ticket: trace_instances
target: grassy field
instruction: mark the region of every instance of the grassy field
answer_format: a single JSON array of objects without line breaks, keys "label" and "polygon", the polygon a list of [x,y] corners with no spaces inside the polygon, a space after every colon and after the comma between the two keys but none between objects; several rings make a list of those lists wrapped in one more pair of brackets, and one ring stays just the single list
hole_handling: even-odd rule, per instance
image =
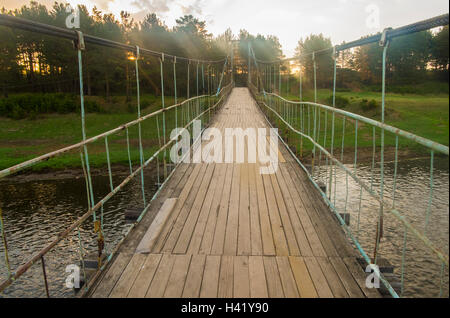
[{"label": "grassy field", "polygon": [[[433,95],[399,94],[387,93],[386,98],[385,122],[390,125],[448,146],[449,142],[449,96],[445,94]],[[348,105],[340,108],[381,122],[381,94],[377,92],[340,92],[336,95],[348,99]],[[358,148],[365,149],[372,149],[372,126],[358,122]],[[347,119],[344,138],[344,148],[350,150],[355,146],[355,121]],[[428,150],[404,138],[399,138],[399,149],[408,149],[418,154],[424,153]],[[343,121],[341,116],[336,116],[335,123],[335,139],[334,144],[340,146],[342,142]],[[326,89],[319,89],[317,98],[319,103],[330,105],[329,101],[333,91]],[[385,146],[390,147],[395,147],[395,135],[391,133],[385,133]],[[327,133],[326,144],[331,145],[331,114],[327,113]],[[365,109],[360,105],[363,100],[370,101],[375,100],[376,107],[369,110]],[[325,135],[325,113],[321,112],[321,127],[320,134],[322,142]],[[313,91],[306,91],[303,96],[305,101],[314,101]],[[298,95],[282,95],[289,100],[299,100]],[[380,146],[380,133],[377,128],[376,135],[376,144]],[[304,149],[311,149],[310,145],[304,143]]]},{"label": "grassy field", "polygon": [[[0,170],[41,155],[82,141],[81,124],[81,118],[79,114],[70,114],[53,114],[41,115],[34,119],[26,119],[16,120],[0,117]],[[112,129],[136,119],[137,115],[126,110],[121,110],[120,106],[116,105],[120,110],[111,110],[106,113],[86,113],[86,132],[88,138]],[[162,114],[142,122],[142,134],[144,153],[145,158],[149,158],[159,147],[158,130],[162,143]],[[122,131],[107,138],[108,140],[111,163],[128,165],[128,156],[126,136],[126,132]],[[49,160],[34,166],[32,170],[41,170],[47,168],[77,168],[81,166],[79,153],[72,152]],[[89,145],[88,150],[91,166],[98,167],[106,165],[105,141],[102,139]],[[129,128],[130,153],[133,163],[139,163],[138,125]],[[175,111],[171,110],[166,113],[166,125],[167,137],[175,126]],[[161,102],[158,98],[141,111],[143,116],[161,108]],[[171,97],[166,97],[166,106],[172,105],[175,100]],[[181,107],[178,111],[178,120],[181,120]],[[215,102],[211,98],[211,103]]]},{"label": "grassy field", "polygon": [[[0,117],[0,170],[46,153],[81,141],[81,118],[77,113],[40,115],[36,118],[16,120]],[[386,123],[445,145],[449,145],[449,95],[386,94]],[[87,113],[86,118],[87,136],[91,137],[136,119],[135,109],[130,109],[123,101],[123,97],[115,97],[104,113]],[[377,120],[381,120],[381,94],[374,92],[342,92],[337,94],[348,99],[350,103],[343,109]],[[158,116],[158,124],[155,117],[142,123],[143,141],[145,158],[149,158],[159,146],[157,124],[162,132],[162,116]],[[121,132],[109,138],[111,163],[127,165],[128,157],[125,132]],[[80,167],[80,153],[70,153],[37,165],[32,169]],[[105,144],[103,139],[88,147],[91,164],[95,166],[102,166],[106,164]],[[358,134],[358,148],[372,148],[372,127],[360,124]],[[139,158],[137,125],[129,130],[132,161],[137,164]],[[143,98],[148,101],[142,113],[147,114],[161,108],[160,99],[153,96],[147,96]],[[345,148],[351,149],[354,145],[354,122],[346,121]],[[361,108],[360,103],[362,99],[378,101],[377,109],[366,111]],[[332,91],[323,89],[318,91],[318,101],[326,105]],[[335,123],[337,134],[334,145],[341,145],[342,120],[338,118]],[[167,113],[167,129],[168,133],[174,126],[174,111]],[[395,145],[395,137],[391,134],[386,134],[386,143],[387,147]],[[331,141],[331,115],[328,116],[327,146]],[[400,139],[401,147],[414,147],[414,143]],[[305,100],[313,100],[312,91],[306,91]],[[168,97],[165,105],[173,105],[173,98]],[[324,121],[322,121],[322,128],[320,136],[324,136]],[[289,99],[298,100],[298,96],[290,95]],[[97,98],[101,105],[107,103]],[[311,148],[305,142],[305,149]],[[378,133],[377,138],[378,144],[380,139]]]}]

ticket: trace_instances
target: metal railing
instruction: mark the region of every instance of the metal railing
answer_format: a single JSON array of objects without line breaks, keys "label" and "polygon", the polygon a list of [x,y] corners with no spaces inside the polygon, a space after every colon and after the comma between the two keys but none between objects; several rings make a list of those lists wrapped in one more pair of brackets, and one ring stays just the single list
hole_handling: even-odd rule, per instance
[{"label": "metal railing", "polygon": [[[41,262],[46,295],[50,297],[44,259],[46,254],[55,249],[60,242],[76,231],[79,241],[79,254],[85,283],[84,288],[85,292],[106,266],[126,236],[143,218],[149,209],[151,203],[157,196],[164,185],[173,176],[176,166],[169,172],[167,168],[169,147],[175,143],[181,135],[181,130],[172,138],[168,138],[171,129],[193,129],[194,120],[201,120],[204,130],[213,115],[227,100],[233,85],[228,58],[212,61],[185,58],[152,51],[83,34],[79,32],[34,22],[6,15],[0,15],[0,25],[73,40],[77,54],[79,75],[82,141],[72,145],[40,156],[0,171],[0,179],[33,167],[41,163],[69,153],[79,152],[86,185],[88,209],[84,214],[25,262],[17,268],[11,269],[4,221],[0,210],[0,234],[2,238],[7,278],[0,282],[0,293],[17,280],[37,262]],[[135,55],[135,65],[137,100],[137,119],[90,138],[86,137],[83,79],[83,65],[82,60],[85,42],[112,48],[125,50]],[[139,179],[142,193],[142,211],[136,222],[130,227],[121,240],[105,258],[103,262],[105,241],[104,228],[104,205],[134,179]],[[145,60],[146,56],[158,57],[160,65],[161,97],[162,108],[147,115],[141,115],[139,77],[140,63]],[[103,198],[96,202],[91,173],[88,147],[101,140],[105,143],[104,152],[108,169],[110,191]],[[118,185],[114,185],[112,172],[108,139],[114,136],[122,135],[125,131],[129,173]],[[92,218],[98,249],[98,270],[88,283],[84,266],[85,251],[82,246],[80,226]],[[154,118],[158,137],[158,148],[149,158],[145,159],[141,124],[150,120]],[[187,99],[178,103],[176,66],[181,61],[187,62],[188,74]],[[173,105],[167,107],[164,92],[164,61],[172,62],[173,81],[175,96]],[[156,163],[158,189],[149,201],[146,197],[144,179],[144,169],[150,168],[150,163]],[[131,127],[138,128],[139,166],[133,170],[130,148],[129,131]],[[192,63],[196,66],[196,86],[197,96],[189,98],[189,67]],[[213,81],[209,66],[205,71],[204,65],[216,64],[221,70],[219,83],[218,75]],[[160,175],[160,165],[163,165],[164,173]],[[201,96],[200,91],[209,93]]]},{"label": "metal railing", "polygon": [[[306,54],[300,57],[275,61],[259,61],[250,46],[249,51],[249,87],[268,121],[279,129],[279,137],[307,174],[309,178],[339,221],[344,231],[357,249],[367,264],[378,264],[383,251],[382,246],[387,242],[381,238],[390,238],[389,243],[393,245],[396,238],[401,240],[400,251],[400,280],[398,289],[393,288],[391,279],[378,272],[381,281],[391,295],[397,297],[405,295],[405,261],[407,254],[408,237],[419,241],[424,249],[423,253],[431,253],[439,268],[436,295],[442,296],[448,285],[445,281],[445,273],[448,269],[448,254],[442,251],[442,247],[429,238],[429,230],[434,188],[433,177],[435,156],[444,156],[448,161],[449,147],[386,124],[384,119],[385,109],[385,90],[386,58],[389,41],[396,37],[442,25],[448,24],[448,14],[441,16],[393,30],[389,28],[381,34],[332,48]],[[383,48],[382,59],[382,86],[381,99],[382,122],[336,108],[336,62],[342,50],[378,41]],[[423,154],[429,153],[430,169],[428,194],[423,195],[428,201],[426,211],[422,217],[423,229],[409,219],[399,205],[397,180],[398,176],[399,151],[402,146],[412,148],[420,147]],[[275,76],[276,66],[288,61],[298,60],[310,55],[313,66],[314,102],[302,101],[302,76],[300,71],[299,101],[288,100],[278,95],[281,90],[281,73],[277,74],[279,82]],[[334,61],[332,107],[317,102],[316,55],[332,51]],[[364,178],[358,168],[358,152],[362,147],[357,145],[362,136],[367,140],[371,136],[371,157],[370,178]],[[363,205],[367,200],[373,200],[379,206],[365,213],[370,217],[374,244],[361,243],[361,224]],[[393,174],[390,179],[393,183],[391,188],[387,191],[385,164],[385,140],[387,136],[394,139]],[[349,208],[349,177],[354,184],[353,188],[356,193],[353,209]],[[346,214],[355,215],[357,220],[356,228],[350,226],[344,218]],[[387,219],[391,217],[394,225],[386,226]],[[372,253],[368,252],[369,247],[373,248]],[[364,232],[369,231],[366,225]],[[376,163],[377,156],[380,162]]]}]

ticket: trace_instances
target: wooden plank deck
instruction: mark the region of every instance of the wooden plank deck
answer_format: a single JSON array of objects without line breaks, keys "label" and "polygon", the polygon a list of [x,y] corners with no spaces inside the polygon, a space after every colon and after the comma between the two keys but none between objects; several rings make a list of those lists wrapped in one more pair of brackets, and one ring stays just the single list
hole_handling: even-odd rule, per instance
[{"label": "wooden plank deck", "polygon": [[[153,203],[148,213],[139,225],[127,237],[110,264],[91,289],[89,297],[296,297],[381,297],[377,291],[364,288],[365,274],[356,262],[357,255],[335,219],[301,169],[280,142],[279,144],[279,167],[275,174],[262,176],[259,172],[260,163],[221,163],[181,164]],[[246,88],[235,88],[228,101],[214,118],[211,126],[220,129],[223,134],[226,127],[259,128],[268,127],[266,121]],[[165,201],[172,198],[176,201],[152,245],[148,254],[136,254],[136,249]]]}]

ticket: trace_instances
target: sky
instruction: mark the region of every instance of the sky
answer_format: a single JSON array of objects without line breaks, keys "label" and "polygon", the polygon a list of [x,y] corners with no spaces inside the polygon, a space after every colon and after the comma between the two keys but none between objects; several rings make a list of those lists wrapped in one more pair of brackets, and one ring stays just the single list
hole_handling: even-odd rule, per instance
[{"label": "sky", "polygon": [[[177,18],[185,14],[191,14],[207,22],[207,28],[214,36],[221,34],[230,26],[234,34],[238,34],[240,29],[245,29],[252,34],[274,35],[279,38],[285,56],[292,57],[300,38],[304,38],[311,34],[317,34],[321,33],[330,38],[333,44],[339,44],[345,41],[349,42],[367,34],[371,34],[381,31],[387,27],[397,27],[416,22],[449,12],[449,0],[296,0],[68,0],[72,5],[83,4],[90,10],[95,6],[105,12],[110,12],[119,17],[122,10],[130,12],[136,20],[141,20],[147,13],[154,12],[170,27],[174,25]],[[9,9],[17,8],[29,2],[28,0],[0,0],[0,6]],[[51,6],[54,0],[39,0],[38,2]]]}]

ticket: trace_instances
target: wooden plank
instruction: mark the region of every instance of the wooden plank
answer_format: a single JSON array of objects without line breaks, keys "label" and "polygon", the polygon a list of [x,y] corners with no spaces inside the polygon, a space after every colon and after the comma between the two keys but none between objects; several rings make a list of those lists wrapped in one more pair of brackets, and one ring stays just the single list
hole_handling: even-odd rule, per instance
[{"label": "wooden plank", "polygon": [[[205,176],[199,189],[193,205],[188,214],[180,234],[178,238],[177,237],[177,242],[173,250],[173,253],[178,254],[182,254],[186,253],[189,244],[195,227],[208,190],[214,172],[215,166],[214,164],[207,164],[207,170]],[[166,245],[169,245],[170,241],[169,239]]]},{"label": "wooden plank", "polygon": [[210,254],[216,230],[217,223],[220,209],[220,205],[221,199],[223,195],[225,182],[228,169],[231,165],[221,164],[217,164],[221,166],[219,169],[223,174],[220,178],[214,194],[214,199],[211,205],[210,211],[206,225],[205,231],[203,235],[202,241],[198,253],[203,254]]},{"label": "wooden plank", "polygon": [[177,198],[171,198],[166,200],[148,229],[141,241],[136,249],[135,253],[142,254],[148,254],[151,252],[152,248],[160,234],[165,224],[177,201]]},{"label": "wooden plank", "polygon": [[[182,254],[186,253],[199,217],[200,212],[202,211],[202,207],[205,202],[206,195],[210,186],[212,178],[215,168],[215,164],[207,164],[207,170],[205,176],[199,189],[195,200],[193,205],[188,214],[176,244],[173,250],[173,253],[178,254]],[[209,207],[206,207],[205,211],[209,211]]]},{"label": "wooden plank", "polygon": [[136,278],[139,273],[144,262],[147,256],[138,254],[134,254],[132,258],[123,272],[117,283],[111,292],[109,296],[111,298],[126,298]]},{"label": "wooden plank", "polygon": [[250,164],[248,172],[249,172],[249,195],[250,217],[250,231],[251,251],[251,255],[262,255],[262,246],[261,229],[259,213],[258,207],[258,203],[256,183],[255,168],[256,164]]},{"label": "wooden plank", "polygon": [[268,298],[268,294],[266,277],[265,273],[263,260],[262,256],[249,256],[249,268],[250,290],[250,298]]},{"label": "wooden plank", "polygon": [[338,275],[329,261],[328,258],[324,257],[318,257],[317,260],[322,271],[327,280],[329,286],[332,291],[334,297],[337,298],[348,298],[349,296],[344,287]]},{"label": "wooden plank", "polygon": [[284,297],[284,293],[278,269],[277,263],[275,257],[265,256],[264,255],[263,259],[267,282],[268,289],[268,293],[270,298],[280,298]]},{"label": "wooden plank", "polygon": [[172,252],[177,242],[181,232],[183,229],[192,207],[197,199],[197,201],[203,200],[204,197],[198,196],[199,190],[203,184],[203,179],[205,178],[208,165],[203,164],[199,164],[200,168],[200,171],[192,187],[188,196],[180,210],[176,219],[171,227],[170,232],[165,243],[162,249],[163,252]]},{"label": "wooden plank", "polygon": [[301,198],[312,220],[315,224],[317,233],[319,234],[323,246],[328,256],[340,256],[342,257],[355,255],[355,251],[348,242],[342,229],[323,200],[318,191],[313,186],[307,177],[305,172],[295,163],[291,161],[291,169],[293,178],[297,178],[304,181],[298,182],[299,190],[302,194]]},{"label": "wooden plank", "polygon": [[206,258],[205,266],[201,288],[200,293],[200,298],[216,298],[218,294],[219,278],[220,269],[221,261],[221,256],[214,256],[208,255]]},{"label": "wooden plank", "polygon": [[233,266],[234,268],[233,256],[223,255],[221,261],[220,272],[218,290],[218,298],[233,298]]},{"label": "wooden plank", "polygon": [[291,265],[291,268],[295,278],[300,297],[305,298],[317,298],[318,296],[311,277],[309,273],[303,258],[299,257],[289,256],[289,260]]},{"label": "wooden plank", "polygon": [[295,198],[292,197],[290,192],[286,184],[283,174],[279,170],[276,175],[282,196],[283,196],[286,207],[287,213],[290,219],[292,226],[293,231],[297,240],[298,245],[300,252],[301,256],[314,256],[312,251],[306,235],[297,213],[294,202]]},{"label": "wooden plank", "polygon": [[311,277],[318,295],[321,298],[333,298],[333,294],[330,288],[324,275],[321,270],[320,266],[315,257],[304,257],[304,260],[308,269],[308,271]]},{"label": "wooden plank", "polygon": [[382,296],[381,295],[376,288],[367,288],[366,285],[366,281],[367,275],[354,257],[348,257],[343,259],[344,262],[347,267],[347,268],[355,280],[366,297],[373,298],[381,298]]},{"label": "wooden plank", "polygon": [[146,260],[143,265],[128,295],[129,298],[141,298],[145,297],[145,296],[160,262],[162,255],[160,254],[149,254],[146,258]]},{"label": "wooden plank", "polygon": [[170,274],[171,273],[175,258],[175,256],[170,254],[164,254],[160,262],[157,270],[152,281],[148,290],[145,297],[148,298],[161,298],[164,294]]},{"label": "wooden plank", "polygon": [[233,164],[227,164],[227,171],[224,184],[224,187],[220,203],[219,212],[217,218],[216,227],[214,235],[213,243],[211,249],[211,254],[216,255],[220,255],[223,253],[227,221],[229,200],[231,192],[231,188],[233,175]]},{"label": "wooden plank", "polygon": [[214,196],[217,188],[221,183],[223,186],[223,180],[225,173],[226,166],[214,164],[215,167],[213,176],[205,197],[204,202],[197,220],[187,252],[187,253],[192,254],[198,254],[203,237],[206,230],[207,222],[211,213],[212,213],[211,208],[213,202],[215,198]]},{"label": "wooden plank", "polygon": [[292,198],[296,198],[293,201],[298,217],[301,223],[311,248],[312,255],[307,255],[307,250],[304,256],[320,256],[325,257],[326,253],[322,245],[310,218],[304,206],[299,198],[299,193],[297,192],[297,188],[294,184],[286,165],[280,165],[280,169],[284,177],[286,184],[287,188],[290,192]]},{"label": "wooden plank", "polygon": [[116,283],[119,279],[122,273],[129,262],[133,256],[131,254],[119,253],[115,259],[114,258],[111,265],[97,287],[92,296],[94,298],[107,298],[114,287]]},{"label": "wooden plank", "polygon": [[183,208],[185,204],[191,189],[195,182],[200,172],[202,165],[196,164],[192,172],[188,177],[184,187],[180,194],[178,198],[177,203],[173,210],[162,231],[158,239],[153,248],[153,253],[159,253],[162,249],[164,245],[166,239],[172,229],[173,226],[176,221],[179,214]]},{"label": "wooden plank", "polygon": [[238,225],[239,198],[240,192],[239,190],[240,186],[240,165],[236,164],[233,167],[233,176],[231,192],[229,204],[227,225],[226,226],[224,248],[224,255],[236,255],[237,251]]},{"label": "wooden plank", "polygon": [[234,272],[233,276],[234,278],[233,289],[234,289],[233,293],[233,297],[238,298],[250,298],[250,292],[249,269],[249,260],[248,256],[235,256],[234,259]]},{"label": "wooden plank", "polygon": [[124,240],[119,249],[119,253],[128,253],[136,248],[150,225],[165,200],[170,197],[178,197],[193,169],[193,165],[184,164],[180,164],[168,182],[164,185],[159,194],[151,203],[148,211],[141,221],[129,235]]},{"label": "wooden plank", "polygon": [[298,298],[299,294],[297,289],[296,282],[292,273],[289,261],[287,256],[277,256],[276,259],[279,271],[284,293],[286,298]]},{"label": "wooden plank", "polygon": [[200,294],[200,290],[202,282],[203,275],[206,259],[206,255],[192,255],[191,263],[189,269],[186,280],[182,295],[183,298],[197,298]]},{"label": "wooden plank", "polygon": [[[320,218],[316,209],[315,204],[317,204],[317,200],[311,200],[310,194],[306,191],[304,187],[304,182],[310,182],[306,180],[302,181],[296,173],[291,173],[292,179],[293,177],[294,184],[297,189],[299,197],[304,205],[306,211],[310,218],[312,225],[319,237],[319,239],[325,251],[327,256],[338,256],[337,252],[331,238],[329,236],[327,231],[329,230],[323,223],[324,217]],[[322,211],[322,214],[329,213],[329,211]],[[328,222],[327,225],[334,226],[337,224],[331,225]],[[294,171],[296,170],[290,169]]]},{"label": "wooden plank", "polygon": [[278,209],[282,223],[282,225],[288,245],[289,249],[289,255],[299,256],[300,252],[294,232],[289,215],[288,214],[284,200],[275,174],[278,174],[278,172],[270,175],[270,179],[271,179],[275,197],[277,203]]},{"label": "wooden plank", "polygon": [[284,231],[275,197],[273,188],[271,183],[271,179],[269,175],[263,175],[263,179],[268,208],[270,221],[271,223],[273,236],[275,244],[276,250],[276,255],[289,255],[289,250]]},{"label": "wooden plank", "polygon": [[330,261],[341,279],[342,283],[347,291],[350,297],[353,298],[361,298],[365,296],[359,287],[359,286],[350,273],[344,263],[340,257],[329,257]]},{"label": "wooden plank", "polygon": [[275,255],[275,248],[270,219],[266,200],[265,191],[262,178],[259,169],[259,165],[255,165],[255,172],[256,188],[258,204],[258,209],[260,221],[261,229],[261,235],[263,251],[263,255]]},{"label": "wooden plank", "polygon": [[184,287],[189,267],[191,259],[191,255],[176,255],[175,258],[174,264],[164,293],[164,297],[171,298],[180,298],[182,294]]},{"label": "wooden plank", "polygon": [[249,163],[240,165],[240,194],[239,201],[238,234],[237,255],[247,255],[251,254],[250,220],[249,191]]}]

